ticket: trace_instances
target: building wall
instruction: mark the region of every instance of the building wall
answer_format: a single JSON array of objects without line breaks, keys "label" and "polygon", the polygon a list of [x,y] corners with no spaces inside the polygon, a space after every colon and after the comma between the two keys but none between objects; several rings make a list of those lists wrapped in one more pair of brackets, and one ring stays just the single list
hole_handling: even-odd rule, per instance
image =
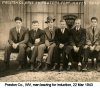
[{"label": "building wall", "polygon": [[31,24],[32,20],[38,20],[40,24],[40,28],[43,29],[46,27],[45,21],[47,17],[48,16],[52,16],[56,18],[55,25],[58,26],[59,26],[59,22],[62,17],[63,16],[67,14],[74,14],[78,16],[82,19],[82,26],[87,27],[90,23],[90,18],[93,16],[99,17],[97,18],[100,19],[99,12],[100,4],[98,5],[97,6],[96,2],[100,2],[99,0],[84,0],[85,4],[84,5],[80,3],[69,3],[67,2],[63,4],[64,3],[56,4],[29,4],[25,5],[15,4],[0,4],[0,49],[4,49],[5,46],[7,42],[10,28],[14,27],[14,19],[17,15],[18,16],[22,17],[23,21],[23,25],[28,28],[30,29],[31,28]]}]

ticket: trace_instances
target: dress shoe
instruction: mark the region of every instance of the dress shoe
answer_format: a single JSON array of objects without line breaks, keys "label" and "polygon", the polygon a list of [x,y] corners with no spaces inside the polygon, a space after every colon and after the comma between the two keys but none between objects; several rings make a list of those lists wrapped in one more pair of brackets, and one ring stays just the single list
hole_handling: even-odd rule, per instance
[{"label": "dress shoe", "polygon": [[63,71],[63,65],[60,65],[59,71]]},{"label": "dress shoe", "polygon": [[5,68],[4,66],[4,70],[8,70],[10,68],[9,63],[5,62],[4,61]]},{"label": "dress shoe", "polygon": [[48,64],[46,62],[44,69],[43,67],[43,71],[47,71],[48,69]]},{"label": "dress shoe", "polygon": [[100,72],[100,66],[98,64],[97,67],[97,72]]},{"label": "dress shoe", "polygon": [[20,64],[17,69],[17,71],[18,71],[22,70],[22,66]]},{"label": "dress shoe", "polygon": [[35,71],[35,69],[33,65],[34,64],[32,64],[29,70],[31,71]]},{"label": "dress shoe", "polygon": [[72,70],[71,69],[71,65],[68,65],[67,70],[68,71]]},{"label": "dress shoe", "polygon": [[88,71],[88,66],[86,64],[85,67],[81,70],[85,72]]},{"label": "dress shoe", "polygon": [[51,70],[52,71],[56,70],[57,63],[56,62]]},{"label": "dress shoe", "polygon": [[35,70],[38,71],[39,71],[39,70],[41,66],[41,62],[38,62],[38,64]]},{"label": "dress shoe", "polygon": [[83,70],[81,69],[81,65],[78,65],[78,71],[79,71]]}]

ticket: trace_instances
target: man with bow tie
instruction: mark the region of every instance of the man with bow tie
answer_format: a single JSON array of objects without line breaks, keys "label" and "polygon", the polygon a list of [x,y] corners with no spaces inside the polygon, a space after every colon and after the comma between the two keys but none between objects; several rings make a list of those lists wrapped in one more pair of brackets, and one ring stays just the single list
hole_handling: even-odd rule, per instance
[{"label": "man with bow tie", "polygon": [[[31,67],[30,66],[30,71],[38,71],[41,65],[42,61],[39,59],[43,58],[41,57],[41,53],[37,53],[39,52],[41,47],[44,46],[45,39],[45,35],[44,31],[39,28],[39,22],[37,20],[33,20],[35,21],[32,21],[32,28],[29,32],[29,39],[27,51],[27,54],[30,59]],[[37,65],[35,69],[35,63]]]},{"label": "man with bow tie", "polygon": [[9,67],[10,58],[11,52],[19,52],[17,58],[18,63],[19,67],[18,65],[18,70],[22,69],[24,64],[24,61],[26,57],[25,56],[27,55],[25,55],[27,44],[29,38],[28,31],[25,27],[22,26],[22,18],[18,17],[15,18],[15,24],[16,22],[15,26],[17,27],[12,28],[9,33],[9,37],[7,46],[5,47],[4,60],[5,65],[5,69],[8,69]]},{"label": "man with bow tie", "polygon": [[96,58],[97,66],[97,71],[99,71],[100,73],[100,28],[98,26],[98,19],[96,17],[92,17],[91,20],[91,26],[87,29],[86,34],[86,44],[84,48],[85,48],[85,53],[84,51],[85,56],[84,54],[85,65],[83,69],[83,71],[87,71],[88,69],[88,58],[92,58],[90,57],[95,58]]},{"label": "man with bow tie", "polygon": [[[64,66],[63,66],[65,59],[64,61],[65,57],[65,50],[66,48],[69,44],[69,29],[67,27],[66,23],[64,19],[63,18],[60,22],[60,28],[58,28],[55,32],[55,40],[56,46],[54,50],[54,54],[53,61],[54,65],[52,69],[50,70],[54,71],[52,70],[56,70],[56,69],[59,64],[59,71],[62,71]],[[68,50],[68,49],[67,48],[67,50]]]},{"label": "man with bow tie", "polygon": [[86,36],[86,30],[85,29],[81,27],[81,19],[77,18],[75,21],[75,27],[74,28],[70,30],[70,44],[72,47],[72,49],[69,56],[71,57],[68,59],[69,63],[68,61],[68,66],[67,70],[71,70],[72,66],[72,62],[73,60],[78,62],[78,65],[77,70],[80,71],[81,71],[82,67],[82,60],[83,48],[85,44]]}]

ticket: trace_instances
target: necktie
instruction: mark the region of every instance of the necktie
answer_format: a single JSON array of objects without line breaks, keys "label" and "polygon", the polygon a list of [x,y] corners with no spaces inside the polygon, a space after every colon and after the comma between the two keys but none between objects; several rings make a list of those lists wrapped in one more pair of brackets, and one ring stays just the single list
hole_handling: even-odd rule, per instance
[{"label": "necktie", "polygon": [[94,42],[94,37],[95,33],[94,26],[92,31],[93,33],[93,40]]},{"label": "necktie", "polygon": [[62,33],[64,33],[64,29],[61,29]]},{"label": "necktie", "polygon": [[78,29],[80,28],[76,28],[77,33],[78,31]]},{"label": "necktie", "polygon": [[50,29],[50,34],[52,39],[52,29]]},{"label": "necktie", "polygon": [[36,30],[34,30],[34,38],[36,35]]},{"label": "necktie", "polygon": [[17,30],[17,42],[19,42],[20,34],[19,30]]}]

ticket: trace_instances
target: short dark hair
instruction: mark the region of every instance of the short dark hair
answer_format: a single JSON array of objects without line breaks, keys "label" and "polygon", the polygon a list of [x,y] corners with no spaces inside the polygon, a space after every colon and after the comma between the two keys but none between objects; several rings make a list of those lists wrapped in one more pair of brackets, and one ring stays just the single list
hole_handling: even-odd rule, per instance
[{"label": "short dark hair", "polygon": [[36,20],[35,20],[33,21],[31,22],[33,23],[40,23]]},{"label": "short dark hair", "polygon": [[98,21],[97,17],[93,17],[92,16],[91,21],[94,20]]},{"label": "short dark hair", "polygon": [[20,17],[15,17],[15,21],[19,20],[20,21],[22,22],[22,18]]},{"label": "short dark hair", "polygon": [[80,20],[81,22],[81,19],[80,18],[76,18],[75,21]]},{"label": "short dark hair", "polygon": [[61,19],[60,22],[67,22],[63,19]]}]

